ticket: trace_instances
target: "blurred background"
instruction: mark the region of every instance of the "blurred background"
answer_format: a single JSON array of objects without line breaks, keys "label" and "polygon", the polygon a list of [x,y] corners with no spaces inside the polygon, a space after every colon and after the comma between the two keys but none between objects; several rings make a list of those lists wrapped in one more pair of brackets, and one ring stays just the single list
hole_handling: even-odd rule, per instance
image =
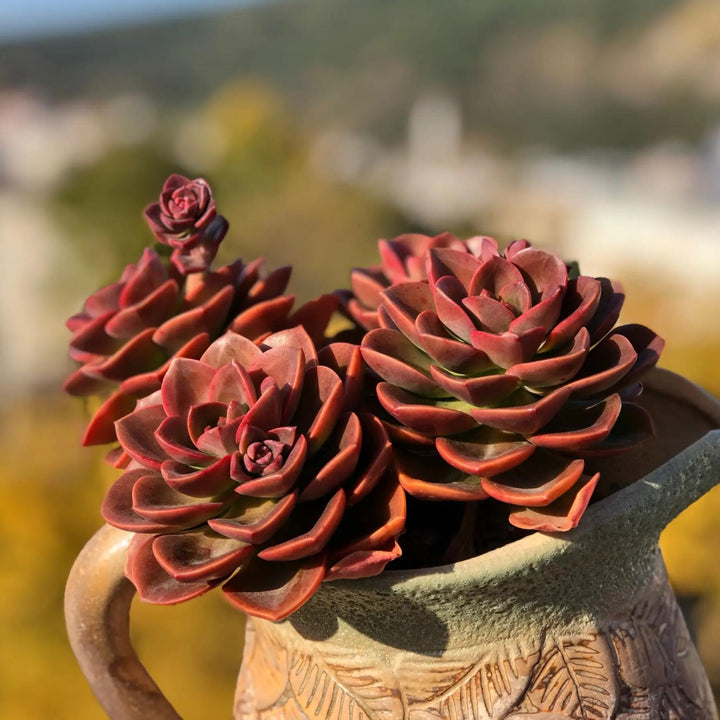
[{"label": "blurred background", "polygon": [[[103,464],[101,450],[79,448],[87,412],[81,400],[64,397],[58,388],[71,369],[64,320],[153,240],[140,215],[171,171],[208,178],[231,228],[219,260],[265,256],[270,266],[296,264],[291,288],[301,299],[347,285],[350,267],[374,263],[377,239],[408,231],[494,234],[504,241],[524,237],[580,261],[583,273],[622,280],[628,295],[622,320],[646,323],[668,340],[662,364],[720,395],[720,27],[717,0],[444,0],[316,0],[191,2],[154,0],[106,2],[27,0],[22,5],[0,0],[0,501],[0,589],[0,718],[98,720],[103,717],[67,647],[61,610],[64,580],[74,557],[100,523],[98,504],[117,472]],[[133,607],[136,646],[162,687],[185,717],[228,717],[242,649],[243,618],[212,593],[183,607]],[[672,580],[686,610],[716,694],[720,695],[720,494],[713,492],[674,523],[662,539]]]}]

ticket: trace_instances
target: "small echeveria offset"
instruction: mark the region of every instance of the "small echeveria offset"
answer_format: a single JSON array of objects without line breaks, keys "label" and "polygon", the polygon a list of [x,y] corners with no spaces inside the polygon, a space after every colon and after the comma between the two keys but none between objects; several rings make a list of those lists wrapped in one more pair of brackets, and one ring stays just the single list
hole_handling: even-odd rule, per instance
[{"label": "small echeveria offset", "polygon": [[[178,216],[176,226],[168,222],[166,237],[171,242],[170,230],[178,231],[177,241],[193,244],[186,257],[182,246],[173,253],[176,261],[169,266],[154,249],[146,249],[138,262],[127,266],[118,281],[100,289],[86,300],[82,311],[69,319],[66,326],[73,332],[68,354],[80,365],[65,382],[65,390],[72,395],[86,396],[99,395],[105,399],[90,421],[83,440],[85,445],[115,442],[114,421],[133,410],[136,400],[157,390],[172,357],[199,358],[213,340],[230,328],[256,342],[277,330],[302,324],[308,329],[315,340],[320,341],[337,302],[332,295],[324,295],[293,312],[294,296],[284,294],[292,268],[284,266],[268,274],[261,259],[245,264],[241,259],[212,271],[209,265],[212,255],[194,252],[206,241],[203,229],[212,228],[218,218],[207,182],[197,180],[190,183],[199,197],[195,201],[183,194],[174,200],[170,190],[179,184],[178,176],[172,176],[166,184],[160,208],[165,207]],[[192,257],[196,261],[193,270],[189,273],[185,259]],[[183,186],[175,188],[174,193],[190,191]],[[194,215],[200,215],[195,224],[188,224]],[[181,223],[182,208],[188,217]]]},{"label": "small echeveria offset", "polygon": [[379,293],[378,328],[367,333],[362,342],[363,359],[384,380],[377,385],[377,398],[392,419],[388,424],[393,441],[400,480],[407,492],[424,499],[474,501],[492,498],[510,506],[509,521],[518,528],[562,532],[576,526],[600,477],[592,468],[592,458],[628,450],[652,434],[650,417],[634,400],[641,391],[640,377],[657,362],[664,342],[652,331],[641,325],[615,326],[624,298],[620,286],[607,279],[579,275],[554,253],[532,247],[527,241],[512,242],[502,253],[493,238],[477,237],[460,244],[445,241],[445,247],[428,246],[423,260],[425,271],[414,279],[394,282]]},{"label": "small echeveria offset", "polygon": [[381,301],[381,292],[392,284],[408,281],[419,281],[426,280],[425,257],[431,248],[449,248],[464,249],[464,244],[448,232],[434,237],[418,234],[404,234],[389,240],[381,239],[378,244],[381,263],[368,268],[355,268],[351,273],[351,290],[338,292],[345,314],[364,330],[370,330],[380,327],[378,311]]},{"label": "small echeveria offset", "polygon": [[218,247],[228,230],[228,224],[225,218],[216,212],[216,204],[209,185],[204,179],[191,180],[179,174],[173,174],[165,182],[158,202],[149,205],[145,210],[145,216],[158,241],[173,248],[171,261],[182,274],[205,271],[216,255]]},{"label": "small echeveria offset", "polygon": [[390,442],[382,423],[375,416],[353,410],[360,399],[365,371],[358,346],[337,342],[317,351],[309,335],[300,327],[269,335],[259,346],[232,331],[215,341],[199,360],[180,358],[173,360],[158,392],[143,399],[136,410],[116,423],[118,439],[133,461],[107,493],[102,512],[108,522],[134,534],[125,571],[143,599],[156,604],[172,604],[188,600],[222,583],[225,595],[245,613],[279,621],[305,603],[324,580],[373,576],[401,554],[397,539],[405,524],[405,495],[392,466]]}]

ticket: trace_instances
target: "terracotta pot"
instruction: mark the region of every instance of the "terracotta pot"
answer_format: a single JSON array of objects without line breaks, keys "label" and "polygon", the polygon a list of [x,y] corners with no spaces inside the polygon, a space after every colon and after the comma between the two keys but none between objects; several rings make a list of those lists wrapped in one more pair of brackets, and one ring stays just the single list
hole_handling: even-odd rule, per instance
[{"label": "terracotta pot", "polygon": [[[281,624],[255,619],[248,623],[245,650],[235,701],[235,720],[401,720],[531,720],[709,720],[717,716],[708,681],[670,588],[657,544],[660,532],[671,519],[720,480],[720,404],[697,387],[668,371],[655,370],[648,379],[643,401],[656,417],[658,439],[652,446],[607,462],[603,477],[635,482],[589,507],[578,529],[562,535],[535,534],[484,555],[454,565],[418,571],[389,571],[374,579],[325,583],[307,604]],[[128,639],[128,613],[134,590],[122,574],[129,534],[106,526],[85,546],[70,575],[66,598],[66,613],[72,647],[97,697],[113,720],[179,719],[137,659]]]}]

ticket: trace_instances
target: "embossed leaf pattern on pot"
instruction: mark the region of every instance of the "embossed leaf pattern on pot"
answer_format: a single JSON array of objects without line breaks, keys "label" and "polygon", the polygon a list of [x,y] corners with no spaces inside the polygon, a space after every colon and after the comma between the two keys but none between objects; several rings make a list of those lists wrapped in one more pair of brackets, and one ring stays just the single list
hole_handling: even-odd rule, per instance
[{"label": "embossed leaf pattern on pot", "polygon": [[[378,326],[362,338],[363,359],[383,380],[377,387],[377,397],[397,429],[390,432],[398,438],[397,465],[405,490],[419,498],[469,501],[491,498],[511,506],[510,523],[527,530],[564,531],[576,526],[600,477],[592,468],[592,458],[628,450],[652,435],[651,418],[633,400],[639,393],[642,374],[657,362],[664,341],[642,325],[615,326],[623,302],[622,288],[606,279],[574,274],[556,254],[532,247],[527,241],[512,242],[502,253],[492,238],[473,238],[460,247],[427,245],[424,251],[425,272],[379,289]],[[430,443],[442,460],[429,454]]]},{"label": "embossed leaf pattern on pot", "polygon": [[678,607],[663,572],[657,572],[652,582],[628,608],[618,609],[618,618],[598,627],[591,625],[573,634],[552,635],[546,631],[536,638],[503,642],[449,650],[442,648],[428,655],[396,650],[391,668],[377,654],[370,657],[334,641],[311,643],[285,627],[253,622],[248,626],[246,652],[238,683],[235,710],[237,720],[267,720],[271,718],[303,720],[322,716],[328,720],[439,720],[450,717],[465,720],[546,720],[700,720],[715,717],[711,692]]},{"label": "embossed leaf pattern on pot", "polygon": [[117,437],[132,461],[104,498],[103,515],[110,524],[137,533],[131,545],[126,573],[145,600],[166,605],[187,600],[221,584],[231,602],[250,614],[278,621],[302,606],[324,580],[373,576],[401,554],[397,541],[405,522],[405,495],[392,469],[390,443],[381,421],[369,414],[355,412],[352,402],[363,379],[357,346],[332,344],[319,352],[302,326],[270,335],[259,345],[231,331],[213,343],[199,360],[177,357],[170,365],[159,391],[143,399],[136,410],[117,422]]}]

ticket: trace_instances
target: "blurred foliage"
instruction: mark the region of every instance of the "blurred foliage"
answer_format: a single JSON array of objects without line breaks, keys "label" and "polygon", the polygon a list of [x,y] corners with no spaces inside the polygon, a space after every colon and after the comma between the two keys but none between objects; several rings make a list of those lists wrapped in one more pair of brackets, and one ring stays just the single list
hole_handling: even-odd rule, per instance
[{"label": "blurred foliage", "polygon": [[[2,409],[0,420],[0,537],[5,550],[0,557],[0,625],[3,629],[3,640],[0,644],[0,719],[5,720],[100,720],[106,717],[95,700],[78,668],[67,641],[62,613],[64,583],[75,556],[100,524],[99,507],[103,494],[117,473],[102,461],[102,450],[81,448],[78,442],[86,419],[80,401],[49,393]],[[218,597],[207,597],[177,608],[157,608],[135,602],[132,612],[135,646],[155,678],[182,715],[188,717],[228,717],[242,650],[243,616]]]},{"label": "blurred foliage", "polygon": [[[620,278],[613,278],[621,281],[626,297],[620,320],[621,324],[639,322],[650,327],[665,339],[665,346],[659,364],[688,378],[715,396],[720,397],[720,364],[716,361],[720,354],[720,335],[716,332],[703,333],[704,318],[700,315],[700,322],[692,326],[694,332],[688,333],[687,328],[680,325],[677,312],[669,312],[673,305],[681,305],[686,326],[693,321],[692,314],[696,309],[683,298],[682,288],[666,284],[649,274],[634,274],[627,272]],[[693,296],[689,295],[691,304]]]},{"label": "blurred foliage", "polygon": [[112,280],[123,265],[138,259],[143,247],[155,241],[142,216],[142,209],[157,197],[165,177],[172,172],[206,176],[213,187],[220,212],[230,220],[230,232],[221,247],[217,264],[241,257],[248,261],[259,256],[266,257],[271,267],[293,263],[295,267],[290,289],[304,299],[348,285],[350,267],[374,263],[378,238],[404,232],[409,225],[399,213],[352,187],[339,185],[313,172],[308,162],[306,142],[276,95],[259,83],[226,85],[193,115],[185,129],[178,129],[174,144],[172,131],[152,143],[109,151],[95,164],[74,171],[56,192],[52,203],[71,243],[81,258],[99,270],[94,283]]},{"label": "blurred foliage", "polygon": [[[642,82],[654,57],[645,45],[645,35],[679,5],[671,0],[546,0],[537,3],[526,0],[445,0],[442,4],[432,0],[284,0],[187,19],[109,30],[89,35],[10,44],[0,47],[0,86],[33,87],[52,98],[107,97],[119,92],[143,92],[166,106],[192,108],[241,72],[273,85],[286,98],[299,121],[307,127],[338,125],[397,140],[402,135],[407,112],[418,95],[441,88],[463,104],[470,127],[510,146],[520,143],[542,143],[565,149],[596,145],[621,147],[649,144],[666,137],[698,138],[716,121],[719,98],[695,86],[693,66],[672,82]],[[714,0],[704,0],[696,24],[700,32],[714,20]],[[627,92],[627,79],[640,75],[634,92]]]},{"label": "blurred foliage", "polygon": [[[262,255],[272,267],[289,264],[294,266],[290,289],[304,299],[348,285],[350,268],[375,262],[378,237],[392,236],[405,230],[408,221],[387,205],[350,186],[339,185],[314,172],[308,160],[306,143],[285,107],[268,87],[258,83],[231,83],[213,96],[194,118],[194,124],[223,149],[208,171],[221,211],[230,221],[230,231],[220,250],[219,259],[228,262],[239,256],[247,260]],[[204,162],[208,155],[201,153]]]},{"label": "blurred foliage", "polygon": [[73,174],[60,186],[53,199],[58,218],[79,255],[90,265],[99,268],[97,282],[106,282],[116,277],[120,267],[139,258],[143,248],[153,242],[142,214],[142,208],[156,199],[164,177],[179,170],[168,154],[154,145],[112,148],[96,163]]},{"label": "blurred foliage", "polygon": [[[58,711],[57,696],[64,696],[68,702],[73,695],[65,695],[68,686],[77,688],[78,708],[69,707],[65,717],[91,718],[91,714],[82,714],[82,696],[90,693],[82,687],[72,667],[72,656],[65,638],[61,612],[64,581],[74,555],[97,523],[97,504],[101,498],[97,458],[91,453],[74,452],[79,426],[74,428],[69,418],[78,415],[78,405],[57,397],[53,399],[31,399],[4,409],[0,418],[0,495],[0,532],[5,550],[0,560],[0,622],[4,636],[0,652],[0,717],[37,719],[52,716]],[[34,452],[28,463],[28,453],[39,437],[43,438],[43,452]],[[53,685],[55,692],[38,692],[39,678]]]}]

